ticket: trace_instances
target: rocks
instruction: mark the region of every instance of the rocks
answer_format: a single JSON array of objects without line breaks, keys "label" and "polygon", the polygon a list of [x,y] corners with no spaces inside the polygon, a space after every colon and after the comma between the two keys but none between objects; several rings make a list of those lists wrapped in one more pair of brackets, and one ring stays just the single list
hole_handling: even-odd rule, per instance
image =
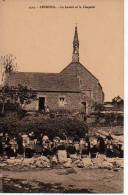
[{"label": "rocks", "polygon": [[102,164],[97,168],[100,168],[109,169],[109,170],[113,168],[113,164],[107,161],[103,161]]},{"label": "rocks", "polygon": [[108,162],[112,163],[114,168],[123,168],[124,166],[124,162],[122,158],[107,158]]},{"label": "rocks", "polygon": [[40,156],[42,157],[38,157],[34,159],[32,165],[40,168],[49,168],[50,166],[50,162],[48,158],[44,156]]},{"label": "rocks", "polygon": [[116,158],[105,158],[101,159],[103,158],[99,159],[97,158],[92,160],[93,164],[93,166],[97,167],[98,168],[111,169],[115,170],[119,168],[123,168],[124,165],[123,160],[124,159]]},{"label": "rocks", "polygon": [[36,161],[35,164],[36,167],[42,168],[42,162],[40,161]]},{"label": "rocks", "polygon": [[6,160],[7,165],[11,166],[20,165],[22,164],[23,159],[15,159],[11,158]]},{"label": "rocks", "polygon": [[15,158],[14,165],[18,165],[22,164],[23,160],[24,159],[16,159]]},{"label": "rocks", "polygon": [[121,168],[124,168],[124,163],[123,159],[119,158],[118,158],[114,161],[116,161],[116,165]]},{"label": "rocks", "polygon": [[35,168],[37,167],[42,168],[46,167],[49,168],[50,166],[50,162],[48,158],[44,156],[40,156],[42,157],[36,157],[38,158],[34,157],[30,158],[18,159],[7,159],[6,163],[8,163],[5,165],[14,166],[20,165],[22,167],[26,167]]},{"label": "rocks", "polygon": [[5,163],[0,163],[0,167],[4,167],[8,165]]},{"label": "rocks", "polygon": [[70,154],[70,159],[71,157],[72,161],[78,160],[78,158],[77,154]]},{"label": "rocks", "polygon": [[83,158],[82,160],[84,167],[89,168],[93,166],[92,160],[89,158]]},{"label": "rocks", "polygon": [[35,159],[33,158],[25,158],[22,162],[22,166],[29,166],[33,164],[34,164]]},{"label": "rocks", "polygon": [[72,161],[69,157],[66,163],[65,162],[63,166],[65,167],[63,168],[72,168]]},{"label": "rocks", "polygon": [[104,161],[103,159],[99,158],[94,158],[93,160],[92,158],[93,167],[97,168],[101,168]]},{"label": "rocks", "polygon": [[77,165],[78,168],[83,168],[84,166],[83,162],[81,160]]},{"label": "rocks", "polygon": [[66,154],[65,150],[60,150],[60,152],[58,153],[58,157],[57,159],[56,155],[52,157],[52,155],[50,159],[44,156],[28,158],[19,158],[13,159],[15,158],[6,159],[2,160],[0,164],[0,167],[5,169],[5,168],[9,169],[20,170],[24,170],[40,168],[52,168],[54,164],[55,166],[53,167],[58,167],[58,165],[60,169],[60,165],[63,168],[76,168],[74,167],[83,168],[94,168],[111,169],[115,171],[117,171],[125,166],[122,158],[106,158],[106,156],[104,155],[98,155],[98,157],[92,159],[88,157],[82,158],[81,159],[78,155],[77,158],[73,156],[73,158],[67,158],[67,152]]},{"label": "rocks", "polygon": [[79,168],[83,168],[84,166],[84,164],[81,159],[77,159],[79,160],[74,161],[74,166],[77,166]]},{"label": "rocks", "polygon": [[39,160],[44,161],[49,163],[50,162],[48,158],[44,156],[41,156],[36,159]]}]

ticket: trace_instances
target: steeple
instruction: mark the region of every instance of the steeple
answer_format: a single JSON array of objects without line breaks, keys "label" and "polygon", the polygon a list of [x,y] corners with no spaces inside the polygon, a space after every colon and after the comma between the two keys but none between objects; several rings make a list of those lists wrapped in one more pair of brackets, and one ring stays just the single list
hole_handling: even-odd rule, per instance
[{"label": "steeple", "polygon": [[73,51],[72,58],[72,62],[79,62],[79,42],[78,37],[77,26],[75,26],[75,31],[73,43]]}]

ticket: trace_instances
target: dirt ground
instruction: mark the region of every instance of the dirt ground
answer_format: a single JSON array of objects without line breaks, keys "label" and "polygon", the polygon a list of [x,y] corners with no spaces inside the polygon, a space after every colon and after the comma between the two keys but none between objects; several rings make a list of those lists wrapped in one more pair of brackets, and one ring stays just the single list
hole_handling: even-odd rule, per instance
[{"label": "dirt ground", "polygon": [[13,171],[1,170],[2,184],[2,191],[5,192],[38,192],[54,192],[63,193],[61,192],[69,193],[73,193],[71,192],[78,193],[122,193],[123,191],[123,169],[116,171],[104,169],[93,169],[77,168],[75,169],[69,168],[67,169],[46,169],[40,170],[18,171]]}]

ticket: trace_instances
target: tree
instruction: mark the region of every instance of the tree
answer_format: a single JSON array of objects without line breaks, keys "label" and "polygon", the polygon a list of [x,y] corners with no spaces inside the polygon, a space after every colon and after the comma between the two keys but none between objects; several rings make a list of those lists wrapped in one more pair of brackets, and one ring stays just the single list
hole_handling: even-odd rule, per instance
[{"label": "tree", "polygon": [[114,106],[114,107],[118,108],[123,107],[124,103],[124,100],[119,96],[116,97],[112,99],[112,103]]},{"label": "tree", "polygon": [[2,56],[0,58],[1,72],[2,77],[1,78],[1,82],[4,83],[5,77],[6,76],[12,72],[16,71],[17,68],[16,57],[11,54],[6,54],[8,55]]},{"label": "tree", "polygon": [[[7,81],[8,80],[7,78],[11,73],[16,71],[17,68],[16,57],[15,58],[12,54],[8,54],[4,56],[1,56],[0,59],[1,68],[2,80],[2,88],[0,90],[0,101],[2,104],[1,114],[4,115],[5,111],[5,106],[7,103],[8,102],[13,102],[14,105],[18,104],[21,109],[22,107],[22,105],[25,104],[30,103],[32,99],[34,99],[36,96],[32,89],[27,87],[26,85],[24,86],[20,84],[16,87],[12,86],[9,86],[9,83]],[[4,76],[5,77],[6,77],[6,82],[5,80]]]},{"label": "tree", "polygon": [[32,100],[36,98],[36,93],[34,93],[32,89],[27,87],[28,86],[24,86],[20,84],[16,87],[11,86],[11,87],[7,85],[3,86],[1,90],[0,91],[0,101],[2,104],[1,114],[4,115],[5,113],[5,105],[11,102],[12,103],[14,104],[12,105],[18,105],[17,110],[19,107],[22,111],[22,106],[23,104],[27,104],[31,102]]}]

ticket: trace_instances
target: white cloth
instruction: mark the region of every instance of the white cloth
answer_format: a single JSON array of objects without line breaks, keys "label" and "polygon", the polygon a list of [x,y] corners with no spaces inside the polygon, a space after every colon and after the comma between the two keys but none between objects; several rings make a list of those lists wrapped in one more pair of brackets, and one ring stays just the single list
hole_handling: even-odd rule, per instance
[{"label": "white cloth", "polygon": [[23,141],[23,145],[25,148],[25,146],[29,145],[29,139],[28,135],[24,134],[23,136],[22,134]]}]

